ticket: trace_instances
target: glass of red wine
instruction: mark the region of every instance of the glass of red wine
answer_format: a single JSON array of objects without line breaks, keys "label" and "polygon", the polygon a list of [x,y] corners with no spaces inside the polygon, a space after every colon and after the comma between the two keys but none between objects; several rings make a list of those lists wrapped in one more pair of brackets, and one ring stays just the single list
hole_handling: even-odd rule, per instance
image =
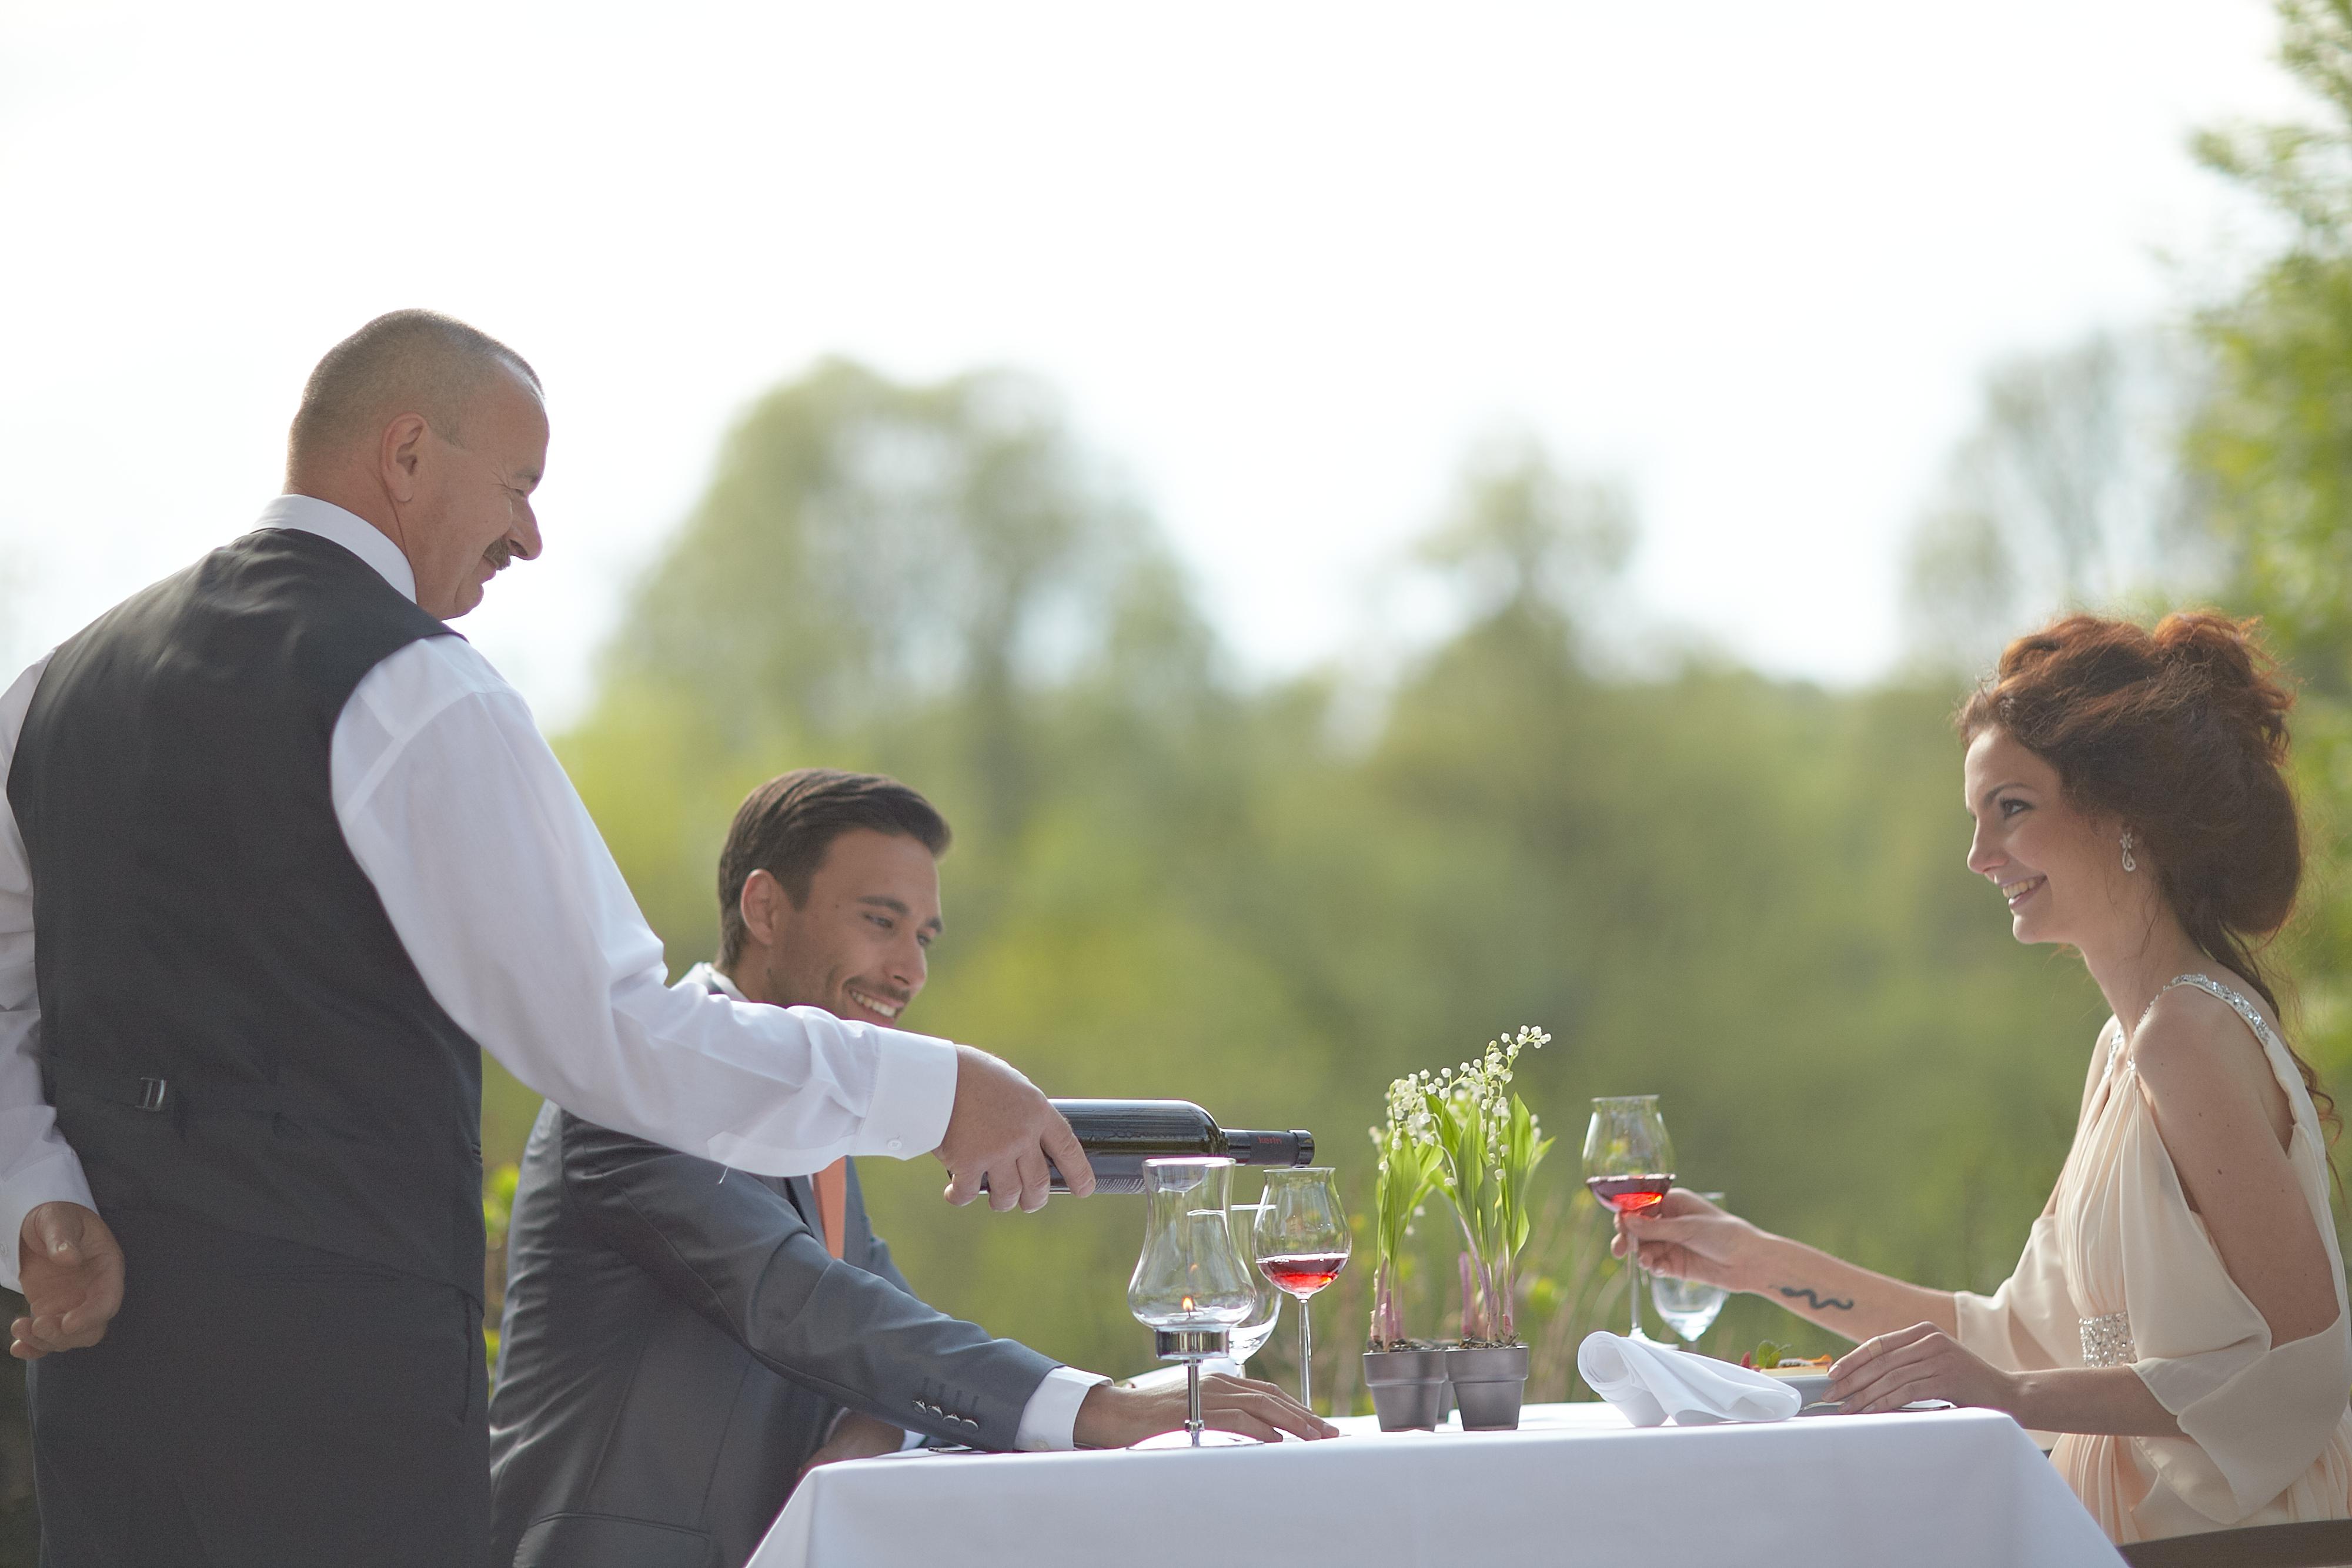
[{"label": "glass of red wine", "polygon": [[[1644,1213],[1659,1205],[1674,1185],[1675,1162],[1656,1095],[1595,1098],[1583,1151],[1583,1167],[1587,1186],[1598,1201],[1620,1216]],[[1633,1340],[1654,1343],[1643,1330],[1641,1304],[1645,1284],[1639,1252],[1629,1241],[1628,1258]]]},{"label": "glass of red wine", "polygon": [[1259,1269],[1275,1286],[1301,1301],[1300,1403],[1311,1409],[1311,1316],[1308,1299],[1335,1280],[1349,1260],[1352,1239],[1330,1166],[1270,1170],[1255,1228],[1255,1254]]}]

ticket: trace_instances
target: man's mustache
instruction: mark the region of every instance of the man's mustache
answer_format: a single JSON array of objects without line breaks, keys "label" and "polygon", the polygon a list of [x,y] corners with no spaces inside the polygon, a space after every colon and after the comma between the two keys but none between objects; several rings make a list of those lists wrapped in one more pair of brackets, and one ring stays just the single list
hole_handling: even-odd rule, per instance
[{"label": "man's mustache", "polygon": [[492,564],[494,570],[503,570],[514,557],[514,548],[509,540],[501,539],[493,544],[484,552],[485,558]]}]

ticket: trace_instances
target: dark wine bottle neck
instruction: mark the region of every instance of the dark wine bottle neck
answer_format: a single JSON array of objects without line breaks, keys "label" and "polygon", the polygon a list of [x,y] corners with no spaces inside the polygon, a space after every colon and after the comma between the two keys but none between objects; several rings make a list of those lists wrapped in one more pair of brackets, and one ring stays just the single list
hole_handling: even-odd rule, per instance
[{"label": "dark wine bottle neck", "polygon": [[1240,1129],[1220,1129],[1226,1146],[1223,1152],[1241,1165],[1255,1166],[1304,1166],[1313,1165],[1315,1145],[1312,1134],[1305,1130],[1268,1131]]},{"label": "dark wine bottle neck", "polygon": [[[1241,1165],[1259,1166],[1302,1166],[1313,1164],[1314,1139],[1307,1131],[1223,1130],[1203,1108],[1188,1102],[1055,1099],[1052,1102],[1069,1122],[1094,1168],[1099,1191],[1142,1192],[1143,1162],[1150,1158],[1227,1156]],[[1063,1189],[1056,1172],[1055,1189]]]}]

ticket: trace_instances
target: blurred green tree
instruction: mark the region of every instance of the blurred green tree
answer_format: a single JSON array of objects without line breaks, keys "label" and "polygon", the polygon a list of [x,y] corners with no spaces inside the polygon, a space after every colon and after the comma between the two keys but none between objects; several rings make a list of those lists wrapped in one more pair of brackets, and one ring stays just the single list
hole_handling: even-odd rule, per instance
[{"label": "blurred green tree", "polygon": [[1489,437],[1474,451],[1460,475],[1459,492],[1445,520],[1417,543],[1413,555],[1446,580],[1475,624],[1514,626],[1540,643],[1563,642],[1582,612],[1622,574],[1634,544],[1635,528],[1630,499],[1618,483],[1564,475],[1533,437],[1516,433]]},{"label": "blurred green tree", "polygon": [[[712,947],[715,850],[741,790],[780,768],[813,763],[885,768],[930,793],[959,831],[943,875],[950,924],[912,1026],[991,1044],[1058,1092],[1185,1096],[1239,1124],[1313,1126],[1326,1157],[1359,1182],[1388,1079],[1464,1058],[1493,1034],[1535,1021],[1559,1037],[1525,1077],[1528,1100],[1572,1145],[1591,1093],[1662,1091],[1691,1177],[1729,1189],[1758,1219],[1933,1281],[1989,1287],[2005,1274],[2062,1157],[2095,1018],[2080,971],[2019,950],[1959,862],[1967,841],[1947,686],[1839,695],[1701,663],[1636,679],[1612,673],[1591,634],[1633,539],[1631,505],[1612,486],[1564,473],[1525,440],[1483,445],[1417,559],[1456,597],[1463,624],[1403,672],[1368,737],[1341,737],[1330,679],[1238,685],[1151,525],[1074,440],[1033,383],[997,374],[910,388],[836,361],[761,400],[729,440],[709,494],[653,573],[604,661],[601,700],[559,748],[679,967]],[[940,1205],[935,1166],[867,1161],[869,1199],[913,1280],[938,1302],[1084,1365],[1131,1372],[1144,1356],[1121,1300],[1140,1218],[1113,1199],[1013,1219]],[[1540,1224],[1559,1251],[1528,1259],[1530,1322],[1542,1324],[1540,1386],[1564,1390],[1579,1321],[1615,1297],[1566,1153]],[[1424,1333],[1451,1313],[1442,1227],[1423,1227],[1412,1313]],[[518,1090],[494,1096],[492,1157],[511,1157],[532,1105]],[[1790,1319],[1747,1302],[1718,1331],[1791,1336]],[[1332,1387],[1349,1399],[1359,1314],[1333,1336]],[[1360,1313],[1346,1280],[1323,1311]],[[1292,1336],[1263,1354],[1280,1370]]]},{"label": "blurred green tree", "polygon": [[2199,345],[2168,329],[2145,328],[2128,332],[2099,330],[2058,351],[2013,356],[1987,373],[1976,423],[1952,453],[1933,499],[1914,526],[1906,551],[1904,608],[1910,657],[1920,668],[1972,674],[1990,667],[2007,641],[2063,610],[2140,611],[2215,592],[2226,578],[2226,563],[2207,516],[2209,486],[2182,451],[2183,430],[2200,408],[2208,374]]},{"label": "blurred green tree", "polygon": [[1190,691],[1202,682],[1210,643],[1173,581],[1173,563],[1098,463],[1066,436],[1051,400],[1034,382],[1003,372],[970,374],[933,387],[906,387],[837,360],[759,402],[732,434],[709,491],[641,592],[608,658],[608,678],[674,696],[689,690],[737,751],[791,736],[819,745],[858,744],[893,734],[919,709],[925,750],[954,758],[992,833],[1017,835],[1035,797],[1036,743],[1023,695],[1103,667]]},{"label": "blurred green tree", "polygon": [[2214,524],[2234,559],[2231,596],[2239,610],[2258,613],[2304,691],[2296,719],[2297,768],[2312,857],[2305,913],[2282,947],[2300,997],[2294,1038],[2328,1080],[2342,1085],[2352,1070],[2352,892],[2341,830],[2352,794],[2352,0],[2281,0],[2283,64],[2312,95],[2318,117],[2305,123],[2227,128],[2200,137],[2202,160],[2252,194],[2277,222],[2278,251],[2239,289],[2205,310],[2200,324],[2217,368],[2211,394],[2190,434],[2189,451],[2212,481]]},{"label": "blurred green tree", "polygon": [[2282,60],[2325,112],[2319,122],[2229,128],[2205,132],[2196,143],[2202,161],[2251,193],[2280,224],[2281,247],[2242,288],[2205,310],[2200,323],[2217,360],[2217,382],[2193,434],[2192,450],[2216,482],[2215,522],[2240,552],[2237,587],[2316,692],[2336,699],[2352,692],[2352,606],[2344,591],[2352,558],[2352,464],[2346,459],[2352,447],[2352,0],[2281,0]]}]

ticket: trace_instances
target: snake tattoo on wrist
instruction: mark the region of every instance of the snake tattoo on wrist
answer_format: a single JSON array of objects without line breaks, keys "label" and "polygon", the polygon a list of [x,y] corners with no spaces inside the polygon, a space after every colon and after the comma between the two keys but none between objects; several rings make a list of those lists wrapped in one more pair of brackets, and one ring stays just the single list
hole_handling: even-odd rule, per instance
[{"label": "snake tattoo on wrist", "polygon": [[1852,1310],[1854,1304],[1852,1299],[1824,1298],[1812,1289],[1782,1285],[1777,1288],[1783,1297],[1793,1300],[1801,1298],[1815,1310]]}]

